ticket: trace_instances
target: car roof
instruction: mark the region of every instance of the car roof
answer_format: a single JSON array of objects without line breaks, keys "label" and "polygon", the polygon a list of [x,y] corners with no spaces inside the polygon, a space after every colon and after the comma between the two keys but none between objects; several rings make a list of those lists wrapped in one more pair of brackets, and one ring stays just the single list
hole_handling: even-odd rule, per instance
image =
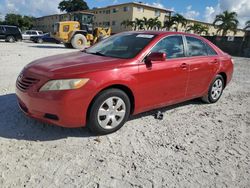
[{"label": "car roof", "polygon": [[0,26],[5,27],[10,27],[17,28],[17,26],[7,25],[0,25]]},{"label": "car roof", "polygon": [[161,36],[174,35],[180,35],[191,36],[201,38],[201,36],[194,34],[182,32],[170,31],[157,31],[151,30],[153,31],[133,31],[123,32],[126,33],[132,33],[145,34],[149,34]]}]

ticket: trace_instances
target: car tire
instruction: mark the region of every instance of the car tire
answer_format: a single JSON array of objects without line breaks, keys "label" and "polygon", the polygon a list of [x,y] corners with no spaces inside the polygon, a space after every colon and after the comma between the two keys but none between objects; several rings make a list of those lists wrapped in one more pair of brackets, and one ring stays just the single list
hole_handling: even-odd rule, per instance
[{"label": "car tire", "polygon": [[216,75],[216,76],[212,82],[210,86],[207,94],[206,95],[202,97],[202,101],[206,103],[213,103],[217,102],[220,98],[223,92],[225,86],[225,82],[223,77],[220,75]]},{"label": "car tire", "polygon": [[77,34],[72,38],[71,43],[73,47],[73,48],[78,49],[82,49],[86,47],[87,45],[87,40],[85,36],[81,34]]},{"label": "car tire", "polygon": [[16,41],[14,36],[8,36],[6,39],[7,42],[14,43]]},{"label": "car tire", "polygon": [[121,128],[127,120],[130,114],[131,105],[130,102],[129,98],[126,93],[121,90],[117,89],[112,89],[104,90],[95,97],[94,101],[91,106],[88,114],[87,127],[93,132],[97,134],[106,134],[114,132]]},{"label": "car tire", "polygon": [[74,47],[70,44],[72,43],[64,43],[64,46],[67,48],[72,48]]},{"label": "car tire", "polygon": [[43,43],[43,39],[39,39],[38,38],[37,43],[41,43],[39,44]]}]

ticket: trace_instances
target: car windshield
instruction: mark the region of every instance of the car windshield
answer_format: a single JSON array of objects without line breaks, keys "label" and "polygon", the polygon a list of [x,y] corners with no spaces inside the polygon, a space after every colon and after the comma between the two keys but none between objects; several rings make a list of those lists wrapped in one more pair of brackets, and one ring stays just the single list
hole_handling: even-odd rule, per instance
[{"label": "car windshield", "polygon": [[113,57],[118,58],[122,58],[126,59],[135,57],[142,49],[144,49],[146,45],[150,43],[155,36],[155,35],[150,34],[130,33],[122,33],[124,34],[120,34],[112,36],[108,38],[85,50],[84,52],[103,56]]}]

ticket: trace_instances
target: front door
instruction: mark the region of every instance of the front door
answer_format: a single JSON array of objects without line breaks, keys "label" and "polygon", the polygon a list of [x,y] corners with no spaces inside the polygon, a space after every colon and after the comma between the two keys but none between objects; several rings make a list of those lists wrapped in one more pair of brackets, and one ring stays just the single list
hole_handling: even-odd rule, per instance
[{"label": "front door", "polygon": [[166,53],[167,57],[165,61],[153,61],[150,67],[144,63],[139,63],[139,72],[137,77],[138,83],[138,108],[143,111],[163,106],[167,104],[174,103],[185,98],[186,91],[187,87],[188,73],[188,65],[184,62],[186,62],[186,58],[184,54],[184,50],[183,39],[181,35],[177,35],[173,36],[169,36],[163,39],[154,46],[151,52],[159,52]]}]

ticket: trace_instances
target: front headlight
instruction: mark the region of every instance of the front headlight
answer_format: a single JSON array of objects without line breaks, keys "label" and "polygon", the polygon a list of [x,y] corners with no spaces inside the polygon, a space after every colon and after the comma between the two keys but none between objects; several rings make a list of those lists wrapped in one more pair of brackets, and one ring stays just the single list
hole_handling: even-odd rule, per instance
[{"label": "front headlight", "polygon": [[77,89],[85,85],[89,80],[90,79],[85,78],[83,79],[67,79],[57,80],[53,80],[49,81],[42,86],[40,90],[41,91],[47,91],[64,90]]}]

